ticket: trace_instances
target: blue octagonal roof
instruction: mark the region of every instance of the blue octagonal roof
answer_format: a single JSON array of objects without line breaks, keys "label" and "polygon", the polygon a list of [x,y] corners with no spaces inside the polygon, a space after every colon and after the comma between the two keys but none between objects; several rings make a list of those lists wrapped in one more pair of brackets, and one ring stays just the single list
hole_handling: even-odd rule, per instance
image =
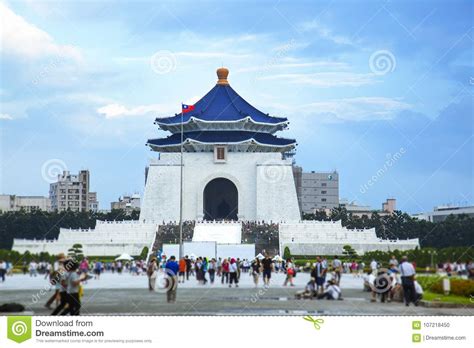
[{"label": "blue octagonal roof", "polygon": [[159,125],[171,125],[180,124],[183,118],[183,123],[188,123],[191,117],[209,122],[236,121],[244,119],[248,117],[256,123],[267,124],[273,125],[287,123],[287,118],[274,117],[264,113],[254,107],[246,101],[228,84],[217,84],[203,97],[195,104],[194,110],[181,115],[181,113],[171,117],[161,118],[157,118],[155,122]]},{"label": "blue octagonal roof", "polygon": [[[293,145],[296,145],[296,140],[292,139],[280,138],[268,133],[251,132],[241,131],[228,131],[224,132],[218,131],[198,131],[194,132],[187,132],[183,133],[183,137],[184,141],[193,141],[205,144],[236,144],[246,142],[252,140],[261,145],[280,147],[285,147]],[[147,144],[159,147],[181,145],[181,134],[177,133],[166,138],[154,139],[148,140]]]}]

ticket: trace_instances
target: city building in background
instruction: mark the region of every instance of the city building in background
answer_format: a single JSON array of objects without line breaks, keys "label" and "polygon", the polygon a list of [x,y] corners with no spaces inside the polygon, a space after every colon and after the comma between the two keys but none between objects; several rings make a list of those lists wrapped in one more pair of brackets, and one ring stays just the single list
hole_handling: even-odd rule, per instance
[{"label": "city building in background", "polygon": [[2,194],[0,197],[0,211],[4,212],[11,211],[16,211],[25,210],[26,212],[30,212],[37,209],[44,211],[51,211],[51,202],[48,197],[38,196],[20,196],[14,195]]},{"label": "city building in background", "polygon": [[99,203],[97,199],[97,193],[95,192],[89,192],[88,197],[88,202],[89,210],[94,212],[98,212],[99,210]]},{"label": "city building in background", "polygon": [[466,215],[470,217],[474,217],[474,206],[467,206],[463,207],[457,206],[437,206],[430,212],[420,213],[411,215],[419,220],[423,220],[437,223],[443,221],[451,215],[455,216],[460,215]]},{"label": "city building in background", "polygon": [[111,203],[111,208],[112,210],[119,209],[124,210],[128,213],[130,213],[135,210],[140,210],[140,195],[136,193],[132,195],[124,195],[118,198],[118,201],[112,202]]},{"label": "city building in background", "polygon": [[382,209],[378,210],[366,205],[361,205],[354,201],[349,202],[349,201],[345,199],[341,199],[339,206],[346,209],[349,214],[350,212],[353,216],[357,216],[361,217],[365,215],[370,218],[375,211],[379,216],[391,215],[396,209],[396,198],[389,198],[384,202],[382,204]]},{"label": "city building in background", "polygon": [[87,211],[92,210],[96,211],[98,208],[97,194],[94,192],[89,192],[90,186],[90,174],[88,170],[82,170],[76,175],[72,174],[68,171],[64,171],[63,174],[58,175],[58,180],[55,182],[50,184],[50,190],[49,195],[51,202],[51,208],[55,211],[64,211],[69,209],[72,211]]},{"label": "city building in background", "polygon": [[331,209],[339,206],[339,176],[337,171],[329,172],[318,172],[314,171],[308,172],[303,171],[302,167],[297,166],[293,166],[293,171],[300,210],[304,213],[312,213],[318,210]]}]

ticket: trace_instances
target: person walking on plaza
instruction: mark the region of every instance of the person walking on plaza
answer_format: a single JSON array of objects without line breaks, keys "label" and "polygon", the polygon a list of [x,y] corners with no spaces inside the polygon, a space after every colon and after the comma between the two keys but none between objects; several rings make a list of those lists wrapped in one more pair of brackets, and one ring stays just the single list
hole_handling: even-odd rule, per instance
[{"label": "person walking on plaza", "polygon": [[241,270],[242,263],[240,259],[241,258],[237,258],[236,260],[237,268],[237,279],[240,280]]},{"label": "person walking on plaza", "polygon": [[290,286],[294,286],[293,279],[295,272],[294,264],[293,263],[291,259],[287,259],[286,264],[286,277],[283,286],[287,286],[288,282],[290,283]]},{"label": "person walking on plaza", "polygon": [[175,256],[171,256],[169,260],[165,263],[165,271],[168,282],[167,287],[167,303],[176,303],[176,298],[178,283],[177,275],[179,271],[179,266],[176,260]]},{"label": "person walking on plaza", "polygon": [[46,308],[51,309],[51,306],[54,301],[58,302],[60,301],[61,281],[61,274],[65,272],[64,266],[65,256],[62,252],[57,256],[57,260],[54,264],[54,269],[50,277],[50,283],[54,288],[54,293],[48,300],[45,305]]},{"label": "person walking on plaza", "polygon": [[30,277],[35,277],[37,276],[37,272],[38,264],[33,260],[32,260],[29,265],[29,269]]},{"label": "person walking on plaza", "polygon": [[81,262],[79,267],[79,271],[82,273],[86,273],[86,275],[89,271],[89,263],[87,258],[84,258]]},{"label": "person walking on plaza", "polygon": [[185,281],[185,274],[187,273],[186,266],[186,262],[185,258],[181,258],[179,262],[179,272],[178,283],[184,283]]},{"label": "person walking on plaza", "polygon": [[222,263],[222,271],[221,284],[224,284],[224,280],[227,285],[229,281],[229,261],[226,259],[224,259]]},{"label": "person walking on plaza", "polygon": [[78,273],[79,264],[74,261],[70,265],[70,271],[66,274],[67,292],[67,307],[60,315],[65,315],[69,314],[72,316],[76,316],[80,314],[81,305],[80,290],[80,282],[87,280],[87,274],[82,273]]},{"label": "person walking on plaza", "polygon": [[233,283],[235,283],[235,287],[238,287],[238,281],[239,283],[238,274],[238,264],[234,258],[232,258],[230,262],[229,269],[229,278],[230,276],[229,283],[229,288],[231,288]]},{"label": "person walking on plaza", "polygon": [[186,280],[189,280],[189,276],[192,270],[192,262],[190,258],[189,258],[187,254],[184,259],[185,259],[186,267]]},{"label": "person walking on plaza", "polygon": [[271,275],[274,265],[273,266],[273,261],[270,257],[268,253],[265,253],[265,257],[262,261],[263,277],[264,282],[264,286],[268,288],[270,283]]},{"label": "person walking on plaza", "polygon": [[324,290],[324,285],[326,277],[327,270],[327,266],[326,265],[323,261],[320,256],[317,256],[317,261],[311,276],[315,278],[316,284],[316,290],[318,294],[322,293]]},{"label": "person walking on plaza", "polygon": [[404,294],[405,306],[409,306],[410,302],[413,302],[417,307],[418,303],[416,300],[416,293],[414,281],[416,272],[413,266],[408,260],[408,256],[403,256],[401,262],[399,269],[401,276],[401,280]]},{"label": "person walking on plaza", "polygon": [[258,288],[258,284],[261,268],[261,264],[259,259],[258,258],[254,258],[256,259],[251,263],[251,267],[253,279],[256,288],[257,286]]},{"label": "person walking on plaza", "polygon": [[332,266],[335,276],[335,284],[339,286],[341,277],[342,267],[342,263],[338,258],[336,255],[334,259],[332,262]]},{"label": "person walking on plaza", "polygon": [[211,285],[214,284],[215,279],[216,267],[216,260],[213,258],[212,258],[209,263],[208,266],[208,271],[211,284]]},{"label": "person walking on plaza", "polygon": [[220,256],[217,261],[217,277],[220,277],[222,273],[222,260]]},{"label": "person walking on plaza", "polygon": [[156,282],[158,267],[156,263],[156,258],[152,258],[147,268],[148,283],[149,287],[149,291],[154,291]]},{"label": "person walking on plaza", "polygon": [[101,261],[97,261],[94,265],[94,269],[95,279],[100,279],[100,276],[102,272],[103,266],[103,265]]},{"label": "person walking on plaza", "polygon": [[208,269],[208,261],[206,257],[205,256],[202,260],[201,268],[202,272],[202,278],[203,284],[204,286],[207,282],[206,274]]},{"label": "person walking on plaza", "polygon": [[7,263],[5,261],[1,260],[0,261],[0,278],[2,282],[5,282],[5,276],[7,272]]},{"label": "person walking on plaza", "polygon": [[59,303],[51,314],[52,316],[59,315],[66,307],[68,302],[67,293],[67,275],[73,261],[69,259],[64,261],[63,266],[59,268],[58,273],[56,277],[56,287],[59,293]]}]

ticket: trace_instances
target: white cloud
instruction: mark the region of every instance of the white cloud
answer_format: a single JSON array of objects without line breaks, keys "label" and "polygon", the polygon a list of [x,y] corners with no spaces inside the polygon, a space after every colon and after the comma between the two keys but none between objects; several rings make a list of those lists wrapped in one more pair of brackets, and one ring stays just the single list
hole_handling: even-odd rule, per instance
[{"label": "white cloud", "polygon": [[312,32],[316,32],[320,38],[322,38],[331,41],[336,44],[345,45],[354,45],[354,43],[351,39],[344,36],[335,34],[328,28],[316,20],[311,21],[302,23],[298,26],[302,32],[306,32],[310,31]]},{"label": "white cloud", "polygon": [[13,117],[11,115],[4,113],[2,114],[0,114],[0,120],[13,120]]},{"label": "white cloud", "polygon": [[271,69],[289,69],[312,68],[318,68],[341,69],[345,69],[349,68],[348,64],[343,62],[331,61],[326,61],[300,62],[296,59],[295,62],[281,63],[271,64],[271,63],[258,66],[252,66],[238,69],[236,72],[250,72],[267,71]]},{"label": "white cloud", "polygon": [[80,51],[76,47],[69,45],[63,45],[57,44],[54,40],[48,33],[29,23],[22,17],[16,14],[2,2],[0,2],[0,16],[2,19],[2,29],[0,32],[0,36],[2,43],[1,48],[2,54],[12,55],[28,59],[36,59],[51,56],[55,56],[72,59],[78,61],[82,60]]},{"label": "white cloud", "polygon": [[412,105],[401,101],[397,99],[382,97],[357,97],[353,98],[332,99],[328,101],[311,103],[302,106],[302,110],[310,110],[310,113],[314,114],[327,116],[341,120],[356,121],[364,121],[376,119],[393,119],[398,112],[412,108]]},{"label": "white cloud", "polygon": [[232,53],[223,52],[201,51],[182,51],[180,52],[173,53],[177,56],[196,58],[223,58],[221,57],[228,58],[247,58],[252,56],[248,54]]},{"label": "white cloud", "polygon": [[113,119],[126,117],[143,116],[148,114],[153,113],[157,116],[165,114],[169,115],[178,108],[175,104],[173,108],[169,105],[161,104],[157,104],[141,105],[133,107],[128,107],[122,104],[116,103],[112,103],[98,108],[96,111],[107,119]]},{"label": "white cloud", "polygon": [[376,82],[374,74],[366,74],[347,72],[323,72],[308,74],[299,73],[287,74],[276,74],[257,78],[261,80],[284,80],[289,83],[296,84],[302,84],[325,88],[325,87],[348,86],[360,86],[374,83]]}]

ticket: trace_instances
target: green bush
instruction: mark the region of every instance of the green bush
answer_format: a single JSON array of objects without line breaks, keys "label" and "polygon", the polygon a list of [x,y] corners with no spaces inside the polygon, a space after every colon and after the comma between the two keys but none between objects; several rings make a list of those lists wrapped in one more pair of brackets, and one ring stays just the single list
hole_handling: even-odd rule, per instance
[{"label": "green bush", "polygon": [[[450,294],[461,296],[468,297],[474,296],[474,280],[465,279],[457,278],[450,278]],[[417,276],[416,278],[417,280],[424,290],[429,291],[435,293],[444,294],[443,287],[443,279],[448,277],[434,276]]]}]

